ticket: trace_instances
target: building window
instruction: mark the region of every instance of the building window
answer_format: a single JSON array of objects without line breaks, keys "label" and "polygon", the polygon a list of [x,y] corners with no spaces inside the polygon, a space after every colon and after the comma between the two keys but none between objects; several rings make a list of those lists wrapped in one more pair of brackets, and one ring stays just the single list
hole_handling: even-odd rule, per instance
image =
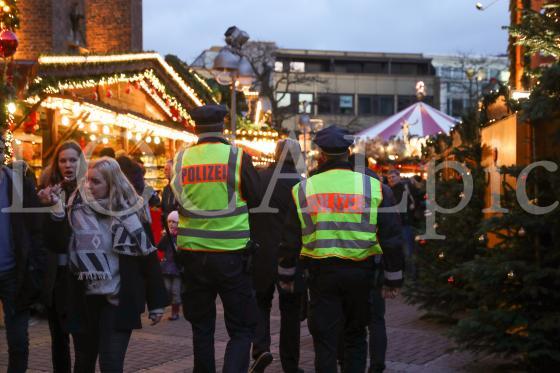
[{"label": "building window", "polygon": [[282,92],[277,92],[276,95],[277,107],[281,108],[283,107],[287,107],[291,106],[291,95],[290,93]]},{"label": "building window", "polygon": [[360,115],[365,115],[388,116],[394,114],[394,96],[390,95],[360,95],[358,98],[358,109]]},{"label": "building window", "polygon": [[386,74],[388,71],[388,65],[387,63],[379,62],[365,62],[363,66],[363,71],[364,73],[373,74]]},{"label": "building window", "polygon": [[313,72],[317,73],[318,72],[329,72],[329,62],[318,61],[314,61],[312,62],[305,62],[305,71],[309,73],[309,72]]},{"label": "building window", "polygon": [[413,95],[400,95],[398,96],[397,105],[397,110],[400,111],[408,107],[418,101],[417,97]]},{"label": "building window", "polygon": [[392,63],[391,68],[391,72],[392,74],[401,75],[417,75],[418,73],[418,68],[417,64],[411,63]]},{"label": "building window", "polygon": [[305,113],[310,114],[312,113],[313,99],[313,94],[309,93],[299,93],[298,98],[298,112],[301,113]]},{"label": "building window", "polygon": [[295,62],[290,62],[290,72],[302,73],[305,72],[305,63],[303,62],[299,62],[293,61]]},{"label": "building window", "polygon": [[452,99],[451,102],[451,116],[456,117],[460,117],[463,115],[464,111],[464,100],[462,99]]},{"label": "building window", "polygon": [[354,106],[353,95],[331,94],[320,94],[318,97],[318,108],[319,114],[347,115],[354,113]]},{"label": "building window", "polygon": [[284,70],[284,65],[282,61],[275,61],[274,67],[274,71],[277,72],[283,72]]}]

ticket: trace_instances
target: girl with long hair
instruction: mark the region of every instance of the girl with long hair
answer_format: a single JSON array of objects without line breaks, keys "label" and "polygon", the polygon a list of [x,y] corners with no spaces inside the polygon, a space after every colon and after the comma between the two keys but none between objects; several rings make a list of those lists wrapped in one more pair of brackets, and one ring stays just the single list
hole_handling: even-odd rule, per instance
[{"label": "girl with long hair", "polygon": [[85,174],[86,162],[81,147],[74,141],[66,141],[57,147],[44,175],[38,194],[40,202],[45,206],[53,206],[53,212],[44,216],[43,227],[43,235],[48,254],[48,262],[46,278],[43,291],[43,300],[48,310],[48,320],[51,338],[52,365],[54,373],[71,373],[71,363],[69,342],[70,338],[66,322],[68,314],[67,303],[69,281],[67,268],[68,262],[67,250],[71,235],[71,230],[63,210],[68,198],[76,190],[77,179]]},{"label": "girl with long hair", "polygon": [[150,242],[142,225],[143,201],[123,174],[117,162],[113,158],[104,157],[90,163],[85,177],[69,201],[68,215],[73,234],[69,250],[69,269],[81,286],[73,298],[79,329],[75,335],[76,357],[75,372],[93,373],[98,355],[101,372],[123,372],[125,356],[132,330],[142,327],[140,317],[147,303],[152,326],[160,321],[167,302],[167,296],[155,248]]}]

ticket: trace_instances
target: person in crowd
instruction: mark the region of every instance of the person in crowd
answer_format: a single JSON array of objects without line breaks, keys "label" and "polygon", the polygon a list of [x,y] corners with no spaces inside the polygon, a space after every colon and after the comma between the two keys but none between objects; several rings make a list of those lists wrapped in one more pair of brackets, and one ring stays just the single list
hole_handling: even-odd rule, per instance
[{"label": "person in crowd", "polygon": [[167,217],[170,212],[177,210],[178,205],[170,183],[172,178],[173,160],[167,160],[165,165],[164,172],[165,176],[169,183],[163,188],[162,195],[161,203],[162,215],[162,223],[163,227],[167,229]]},{"label": "person in crowd", "polygon": [[[254,220],[256,239],[260,246],[259,250],[254,254],[254,284],[259,312],[258,322],[252,352],[254,362],[251,368],[250,372],[262,372],[274,360],[270,350],[271,345],[270,326],[270,316],[272,301],[277,283],[276,271],[277,267],[277,248],[280,241],[293,186],[302,179],[296,168],[296,164],[301,160],[301,150],[298,142],[290,139],[278,141],[275,152],[275,162],[265,169],[259,172],[262,188],[261,194],[270,198],[268,206],[277,211],[273,213],[262,213],[256,214]],[[298,267],[295,290],[292,294],[279,289],[279,304],[281,315],[280,340],[280,358],[283,371],[289,373],[296,373],[301,371],[299,367],[300,329],[300,314],[305,288],[302,267]]]},{"label": "person in crowd", "polygon": [[141,216],[144,212],[142,198],[138,196],[114,159],[105,157],[89,164],[86,176],[76,192],[69,199],[68,218],[73,235],[69,248],[69,270],[81,284],[70,297],[72,311],[70,316],[78,327],[73,335],[76,349],[75,372],[94,373],[98,355],[100,372],[122,372],[128,343],[133,329],[141,328],[140,316],[147,305],[153,326],[161,320],[164,308],[167,304],[167,296],[155,248],[151,244],[143,227]]},{"label": "person in crowd", "polygon": [[106,156],[112,158],[116,158],[116,154],[114,149],[111,147],[106,147],[100,150],[99,157],[104,157]]},{"label": "person in crowd", "polygon": [[315,353],[315,370],[321,372],[337,372],[337,348],[339,331],[343,329],[344,356],[343,369],[348,372],[365,372],[367,355],[366,328],[369,322],[369,300],[375,257],[383,252],[385,277],[382,293],[384,297],[396,297],[402,284],[402,253],[400,247],[395,247],[393,242],[400,239],[401,231],[398,215],[394,213],[380,213],[380,209],[387,207],[387,200],[379,181],[367,175],[353,171],[353,166],[348,160],[348,148],[354,142],[347,131],[336,126],[330,126],[318,132],[314,140],[320,150],[320,164],[315,174],[294,186],[288,212],[282,241],[279,251],[279,262],[278,273],[280,286],[288,291],[293,291],[298,257],[302,256],[309,274],[308,282],[310,297],[308,324],[313,338]]},{"label": "person in crowd", "polygon": [[249,155],[229,143],[223,136],[224,118],[228,112],[225,107],[218,105],[207,105],[193,109],[190,114],[196,124],[197,144],[183,150],[177,155],[172,185],[179,200],[179,228],[177,240],[180,263],[183,267],[183,313],[193,328],[194,372],[215,372],[214,336],[216,317],[216,298],[219,294],[224,307],[224,317],[229,338],[224,357],[224,372],[247,372],[249,367],[249,353],[255,330],[257,308],[249,270],[250,254],[254,246],[250,240],[251,234],[248,209],[260,205],[260,191],[259,178]]},{"label": "person in crowd", "polygon": [[161,260],[160,263],[166,289],[171,301],[172,310],[169,319],[171,321],[179,320],[179,314],[181,302],[181,286],[180,269],[176,262],[177,238],[179,217],[177,211],[171,211],[167,217],[167,231],[160,241],[157,247],[161,254],[160,255]]},{"label": "person in crowd", "polygon": [[415,244],[414,239],[414,227],[416,203],[415,197],[416,189],[412,187],[409,181],[401,178],[399,170],[395,169],[392,169],[387,172],[387,178],[388,184],[393,192],[400,213],[402,225],[403,247],[404,254],[406,261],[406,271],[412,280],[415,278],[415,269],[413,256]]},{"label": "person in crowd", "polygon": [[[374,256],[374,271],[372,281],[372,288],[370,294],[370,320],[368,324],[369,340],[369,353],[370,365],[367,373],[377,373],[382,372],[385,368],[385,359],[387,347],[387,337],[385,319],[385,313],[386,307],[383,295],[384,276],[383,255]],[[366,175],[379,180],[379,175],[369,168],[369,164],[367,159],[364,154],[357,153],[350,156],[350,161],[353,165],[354,172],[365,172]],[[391,206],[396,204],[393,193],[389,186],[385,184],[381,184],[383,197],[387,198],[386,205]],[[399,236],[389,238],[391,247],[401,247],[402,243]],[[343,364],[344,358],[343,353],[341,357],[339,353],[339,363]],[[339,352],[343,350],[339,344]],[[401,269],[405,265],[402,262]]]},{"label": "person in crowd", "polygon": [[160,202],[159,198],[153,188],[145,183],[144,176],[145,172],[143,167],[130,157],[124,155],[117,158],[116,159],[122,171],[133,187],[136,193],[144,198],[144,205],[145,213],[143,216],[142,222],[149,239],[153,245],[155,244],[154,235],[151,227],[152,219],[150,213],[150,206],[158,206]]},{"label": "person in crowd", "polygon": [[[63,219],[56,217],[56,207],[52,213],[43,215],[44,237],[45,245],[48,251],[48,263],[43,298],[47,311],[51,340],[52,366],[55,373],[68,373],[72,372],[68,328],[65,321],[68,317],[66,308],[68,288],[71,279],[68,272],[68,259],[67,250],[72,232],[65,214]],[[38,193],[39,200],[43,206],[52,206],[59,204],[58,211],[63,210],[70,196],[76,189],[78,176],[84,177],[86,166],[86,162],[80,146],[74,141],[66,141],[59,145],[56,149],[48,167],[50,171],[45,184]]]},{"label": "person in crowd", "polygon": [[[39,300],[46,264],[46,250],[44,249],[40,219],[38,215],[29,211],[24,211],[20,209],[40,207],[34,186],[29,179],[23,177],[24,170],[17,166],[12,169],[0,165],[0,301],[2,302],[8,351],[8,364],[7,373],[22,373],[27,371],[29,351],[28,327],[30,314],[30,306]],[[0,159],[4,159],[4,148],[0,146]],[[2,136],[0,134],[0,144],[4,144]]]}]

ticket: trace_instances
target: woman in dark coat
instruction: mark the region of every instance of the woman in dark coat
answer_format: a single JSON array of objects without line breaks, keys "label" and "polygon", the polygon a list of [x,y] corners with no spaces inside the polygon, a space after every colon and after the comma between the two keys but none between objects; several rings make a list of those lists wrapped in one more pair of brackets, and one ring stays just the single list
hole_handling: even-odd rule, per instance
[{"label": "woman in dark coat", "polygon": [[71,297],[73,325],[78,326],[74,334],[76,350],[76,372],[93,373],[98,355],[100,372],[122,372],[128,343],[133,329],[141,328],[140,317],[147,305],[152,325],[158,323],[168,302],[155,247],[151,244],[143,227],[145,216],[142,197],[138,196],[114,159],[104,157],[89,164],[85,180],[69,200],[68,212],[72,238],[69,248],[69,270],[78,283]]},{"label": "woman in dark coat", "polygon": [[46,206],[53,206],[53,212],[44,216],[43,224],[45,245],[48,251],[48,263],[47,272],[43,295],[43,299],[48,311],[48,319],[51,339],[52,364],[54,373],[71,373],[71,366],[69,336],[66,323],[67,317],[66,302],[69,282],[67,267],[68,261],[67,250],[71,232],[68,221],[65,217],[61,219],[55,217],[56,213],[61,213],[68,198],[76,189],[76,182],[78,174],[84,175],[86,163],[80,146],[75,141],[67,141],[58,146],[48,167],[48,172],[45,177],[46,185],[42,185],[38,195],[40,202]]}]

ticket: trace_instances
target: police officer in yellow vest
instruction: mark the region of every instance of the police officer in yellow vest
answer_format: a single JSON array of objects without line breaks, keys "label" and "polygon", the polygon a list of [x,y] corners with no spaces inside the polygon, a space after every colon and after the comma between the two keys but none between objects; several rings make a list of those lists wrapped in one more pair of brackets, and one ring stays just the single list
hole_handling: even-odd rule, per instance
[{"label": "police officer in yellow vest", "polygon": [[193,109],[190,114],[196,124],[195,131],[199,138],[196,144],[178,153],[175,160],[173,187],[179,206],[179,225],[177,241],[179,262],[183,265],[183,308],[185,318],[191,323],[193,334],[194,372],[215,372],[214,339],[216,316],[216,296],[220,296],[223,305],[225,322],[230,339],[226,347],[223,372],[247,372],[249,363],[249,353],[255,330],[257,309],[250,275],[246,269],[247,247],[250,240],[249,209],[260,204],[259,179],[250,156],[229,143],[222,134],[227,109],[218,105],[208,105]]},{"label": "police officer in yellow vest", "polygon": [[308,323],[313,339],[315,351],[315,368],[317,372],[337,372],[337,347],[339,331],[344,330],[344,372],[364,372],[366,368],[367,347],[366,334],[370,308],[368,302],[371,284],[373,280],[374,257],[383,253],[385,273],[385,297],[395,297],[402,282],[402,258],[400,217],[384,202],[385,190],[379,181],[363,173],[354,172],[352,164],[348,161],[349,147],[353,143],[353,139],[346,130],[332,126],[318,132],[314,140],[321,150],[320,165],[314,175],[294,186],[292,191],[293,203],[289,210],[283,239],[279,252],[279,264],[278,271],[280,286],[287,290],[291,289],[296,262],[299,255],[309,273],[310,309]]}]

